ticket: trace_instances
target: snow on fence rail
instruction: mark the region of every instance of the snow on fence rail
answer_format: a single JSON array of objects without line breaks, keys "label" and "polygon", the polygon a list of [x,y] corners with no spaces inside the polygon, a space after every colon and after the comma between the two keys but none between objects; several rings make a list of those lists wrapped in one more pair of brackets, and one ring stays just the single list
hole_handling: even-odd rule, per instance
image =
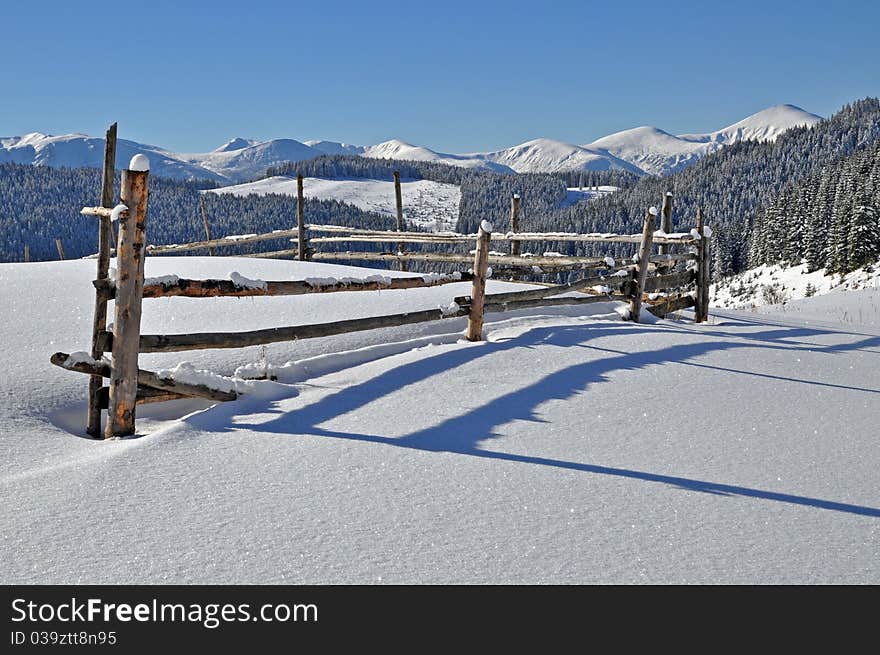
[{"label": "snow on fence rail", "polygon": [[[345,233],[341,240],[361,240],[365,237],[401,244],[411,237],[442,244],[445,240],[476,241],[473,255],[446,253],[418,253],[312,252],[305,235],[300,194],[297,213],[298,229],[161,247],[175,249],[202,248],[297,235],[299,258],[397,261],[403,268],[407,259],[473,264],[470,272],[390,277],[375,275],[364,278],[313,278],[295,281],[250,280],[234,272],[229,279],[192,280],[169,276],[153,279],[144,278],[144,257],[159,248],[145,248],[149,172],[142,156],[137,155],[122,176],[121,203],[111,210],[115,143],[115,124],[112,142],[108,131],[101,207],[86,207],[81,213],[98,216],[100,229],[95,310],[91,353],[54,353],[49,361],[65,369],[90,375],[88,433],[99,438],[102,408],[109,412],[104,437],[134,434],[136,404],[193,396],[223,402],[238,397],[230,380],[203,371],[194,376],[184,371],[151,372],[138,368],[138,354],[220,348],[237,348],[467,316],[466,339],[481,340],[484,314],[542,306],[575,305],[615,300],[629,302],[629,318],[638,323],[643,301],[658,316],[696,305],[695,322],[707,320],[709,231],[703,227],[702,214],[698,212],[696,229],[687,234],[656,233],[657,210],[652,207],[645,213],[642,235],[546,233],[511,233],[496,235],[490,222],[483,220],[476,235],[441,233],[430,237],[417,233],[365,230],[326,225],[308,227],[314,232]],[[178,296],[197,298],[236,296],[278,296],[320,293],[424,288],[470,280],[472,292],[436,309],[323,323],[248,331],[158,335],[140,334],[142,299]],[[490,251],[492,238],[518,243],[524,241],[599,241],[639,243],[639,251],[632,264],[618,265],[612,258],[508,255]],[[567,267],[605,271],[570,283],[488,295],[484,291],[491,264],[513,267],[557,266],[561,259]],[[110,220],[118,220],[117,269],[110,278]],[[655,244],[688,244],[692,253],[651,255]],[[106,330],[107,302],[115,300],[113,331]],[[662,289],[679,289],[696,282],[696,293],[659,294]],[[696,262],[683,271],[667,272],[684,259]],[[105,352],[112,352],[112,364],[101,358]],[[104,377],[110,377],[110,387],[103,387]]]}]

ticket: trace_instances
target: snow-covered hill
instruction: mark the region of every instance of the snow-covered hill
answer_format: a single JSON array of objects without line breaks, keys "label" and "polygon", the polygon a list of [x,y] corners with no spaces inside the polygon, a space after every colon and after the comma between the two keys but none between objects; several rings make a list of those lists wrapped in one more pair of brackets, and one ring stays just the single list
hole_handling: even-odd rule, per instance
[{"label": "snow-covered hill", "polygon": [[755,140],[760,141],[775,140],[779,135],[794,127],[815,125],[821,118],[792,105],[778,105],[764,110],[725,128],[706,134],[694,134],[675,136],[655,127],[645,126],[624,131],[602,138],[584,147],[608,152],[637,166],[645,172],[657,175],[664,175],[680,170],[693,163],[698,159],[727,145],[741,141]]},{"label": "snow-covered hill", "polygon": [[477,155],[456,155],[445,153],[440,153],[424,147],[413,145],[397,139],[393,139],[376,145],[366,147],[361,155],[371,158],[426,161],[468,168],[487,170],[506,173],[515,172],[512,168]]},{"label": "snow-covered hill", "polygon": [[[155,146],[120,140],[119,161],[128,161],[132,155],[141,152],[149,156],[156,175],[187,179],[208,179],[238,183],[262,177],[268,167],[291,161],[295,162],[327,154],[355,154],[369,157],[431,161],[455,166],[509,173],[575,171],[627,170],[637,174],[666,174],[683,168],[699,158],[728,144],[743,140],[769,140],[795,126],[816,124],[821,118],[791,105],[776,105],[716,132],[675,136],[653,127],[640,127],[613,134],[583,146],[542,138],[493,152],[479,152],[462,155],[443,153],[395,139],[371,146],[359,146],[332,141],[314,140],[273,139],[263,142],[237,137],[209,153],[177,153]],[[101,167],[103,140],[80,134],[55,136],[33,133],[24,136],[0,138],[0,162],[55,166],[84,166]]]},{"label": "snow-covered hill", "polygon": [[[489,314],[483,344],[463,341],[464,318],[271,345],[266,355],[279,381],[239,381],[245,392],[237,401],[215,405],[184,401],[138,407],[138,437],[104,442],[82,438],[87,378],[49,365],[51,352],[83,350],[91,333],[94,261],[0,264],[0,354],[5,368],[0,380],[0,536],[0,583],[437,583],[880,584],[877,525],[880,514],[877,357],[880,329],[841,321],[837,308],[823,325],[786,315],[714,310],[709,324],[663,321],[639,325],[621,321],[610,304]],[[274,298],[166,299],[144,301],[144,333],[259,329],[434,308],[471,289],[464,283],[426,289],[326,294]],[[212,257],[149,257],[147,276],[228,277],[234,270],[250,278],[363,277],[377,271],[301,262]],[[261,359],[260,348],[142,355],[143,369],[170,368],[184,360],[224,376]],[[838,295],[854,308],[868,301],[865,291]],[[490,279],[489,293],[519,288]]]},{"label": "snow-covered hill", "polygon": [[[411,224],[436,231],[454,230],[458,217],[461,192],[459,186],[424,180],[401,179],[401,192],[405,220]],[[396,216],[396,202],[393,182],[380,180],[303,178],[304,195],[308,198],[331,199],[349,203],[362,209],[390,216]],[[274,176],[263,180],[215,189],[210,193],[227,193],[240,196],[255,194],[261,195],[274,194],[297,196],[297,179],[285,176]]]}]

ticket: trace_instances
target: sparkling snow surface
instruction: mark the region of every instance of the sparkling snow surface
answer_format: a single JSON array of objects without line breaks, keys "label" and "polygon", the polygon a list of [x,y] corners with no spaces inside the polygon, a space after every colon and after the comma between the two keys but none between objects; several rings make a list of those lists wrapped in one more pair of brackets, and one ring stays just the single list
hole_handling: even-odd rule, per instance
[{"label": "sparkling snow surface", "polygon": [[[87,376],[53,367],[48,355],[89,349],[95,262],[79,261],[0,265],[0,297],[4,375],[0,380],[1,583],[520,583],[880,583],[880,440],[880,328],[839,321],[834,311],[820,327],[787,315],[717,311],[708,324],[666,321],[636,325],[619,320],[616,303],[488,315],[485,344],[461,341],[464,318],[269,346],[266,360],[279,382],[249,381],[239,401],[221,404],[185,401],[139,407],[139,437],[105,442],[82,438]],[[469,292],[468,282],[426,289],[262,298],[144,300],[143,334],[253,329],[440,307]],[[225,277],[233,270],[255,280],[366,276],[352,267],[254,259],[148,257],[149,276]],[[188,360],[194,368],[229,376],[240,366],[261,363],[261,348],[142,355],[143,369],[171,369]],[[839,303],[877,303],[877,292],[840,293]],[[489,281],[489,292],[515,289],[518,285]]]}]

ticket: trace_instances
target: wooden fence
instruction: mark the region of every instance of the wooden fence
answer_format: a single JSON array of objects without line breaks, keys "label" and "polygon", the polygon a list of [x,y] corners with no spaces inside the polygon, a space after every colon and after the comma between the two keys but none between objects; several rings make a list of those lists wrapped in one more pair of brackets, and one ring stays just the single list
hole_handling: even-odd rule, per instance
[{"label": "wooden fence", "polygon": [[[406,232],[399,220],[400,231],[363,230],[331,225],[305,225],[299,196],[296,229],[169,246],[146,246],[149,166],[131,165],[123,172],[119,206],[112,208],[115,124],[107,134],[101,206],[84,208],[81,212],[99,218],[96,291],[91,352],[73,354],[53,353],[52,364],[90,375],[87,432],[96,438],[101,436],[101,410],[107,409],[105,438],[134,434],[136,405],[194,396],[220,402],[235,399],[236,393],[167,378],[139,368],[138,353],[171,352],[218,348],[237,348],[467,316],[467,340],[481,340],[484,314],[543,306],[576,305],[619,300],[629,303],[629,318],[638,323],[643,303],[658,317],[695,305],[695,322],[707,320],[709,236],[698,213],[696,229],[688,233],[672,234],[655,230],[658,211],[652,207],[646,212],[641,235],[497,232],[484,220],[476,234]],[[470,281],[471,295],[456,297],[444,308],[323,323],[247,331],[182,334],[140,334],[142,300],[174,296],[193,298],[299,295],[303,294],[422,288]],[[163,278],[149,281],[144,275],[144,257],[150,253],[182,252],[238,243],[249,243],[281,237],[297,237],[297,250],[280,252],[305,259],[395,261],[403,270],[411,260],[471,264],[469,271],[441,275],[435,274],[322,281],[282,281]],[[491,276],[490,265],[528,271],[535,267],[592,271],[579,280],[520,291],[486,294],[486,281]],[[531,241],[564,241],[638,244],[638,252],[629,263],[621,264],[602,257],[528,256],[514,246]],[[365,243],[396,243],[397,253],[313,251],[311,244],[342,242]],[[472,254],[405,252],[405,243],[435,244],[474,243]],[[119,220],[116,248],[117,265],[115,279],[109,279],[111,218]],[[654,246],[680,245],[690,249],[688,253],[652,255]],[[490,251],[492,240],[510,242],[512,255]],[[115,301],[112,333],[106,327],[108,301]],[[512,217],[518,214],[519,199],[514,197]],[[689,262],[684,270],[672,271],[680,262]],[[112,353],[112,365],[102,359],[105,352]],[[660,294],[664,289],[678,289],[678,293]],[[307,238],[312,233],[336,235]],[[693,284],[696,291],[683,290]],[[279,256],[278,250],[265,256]]]}]

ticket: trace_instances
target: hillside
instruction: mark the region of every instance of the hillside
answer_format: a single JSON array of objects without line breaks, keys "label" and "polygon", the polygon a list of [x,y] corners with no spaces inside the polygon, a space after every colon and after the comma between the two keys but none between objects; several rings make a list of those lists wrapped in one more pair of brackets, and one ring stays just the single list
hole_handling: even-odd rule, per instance
[{"label": "hillside", "polygon": [[[830,316],[820,325],[777,314],[716,312],[710,324],[666,321],[640,325],[620,321],[611,305],[593,305],[591,313],[550,309],[490,316],[484,343],[461,342],[462,320],[271,345],[267,353],[280,381],[238,383],[247,391],[238,401],[215,406],[179,402],[139,408],[139,437],[103,442],[81,438],[86,377],[50,366],[49,353],[84,348],[91,326],[93,261],[0,265],[4,375],[0,383],[3,499],[0,509],[0,583],[437,583],[880,584],[875,531],[879,515],[876,360],[880,331]],[[438,306],[469,287],[465,284],[429,289],[271,298],[193,300],[173,298],[145,302],[144,331],[231,330],[332,320]],[[295,262],[192,257],[147,259],[147,275],[229,276],[230,271],[270,279],[355,275],[370,271]],[[225,376],[260,359],[260,348],[142,356],[144,368],[173,367],[184,359]],[[490,280],[490,291],[513,286]],[[864,303],[854,292],[839,300]]]}]

